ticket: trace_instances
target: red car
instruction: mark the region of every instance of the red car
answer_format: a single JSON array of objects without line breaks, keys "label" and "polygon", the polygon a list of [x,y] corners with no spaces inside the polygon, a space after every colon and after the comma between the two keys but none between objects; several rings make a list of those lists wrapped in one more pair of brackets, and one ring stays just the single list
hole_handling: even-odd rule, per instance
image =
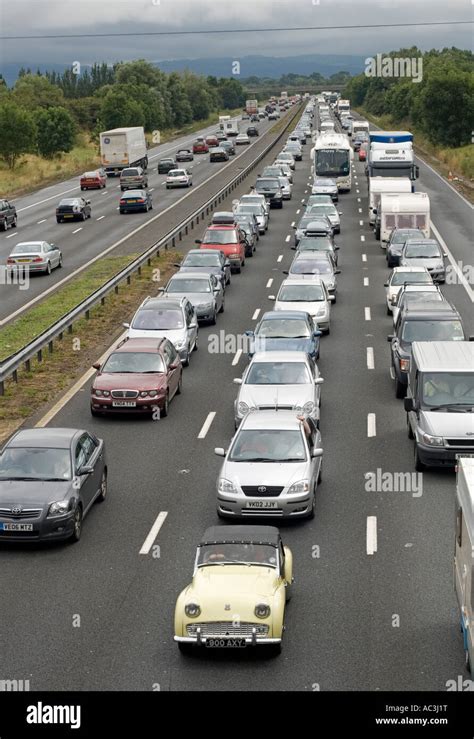
[{"label": "red car", "polygon": [[107,177],[104,170],[100,170],[94,171],[86,172],[81,176],[80,181],[80,187],[81,191],[88,189],[98,189],[105,188],[107,184]]},{"label": "red car", "polygon": [[222,251],[230,263],[232,272],[241,273],[241,267],[245,265],[245,254],[246,242],[244,233],[237,225],[210,225],[207,229],[203,238],[195,241],[202,249],[214,249]]},{"label": "red car", "polygon": [[214,147],[218,147],[219,145],[219,141],[217,137],[213,135],[208,135],[205,140],[207,145],[209,148]]},{"label": "red car", "polygon": [[368,144],[363,144],[360,146],[359,153],[359,161],[366,161],[367,157],[367,150]]},{"label": "red car", "polygon": [[98,363],[92,366],[98,370],[91,387],[91,415],[96,416],[109,413],[121,413],[126,412],[150,414],[159,418],[167,417],[169,409],[169,404],[175,394],[180,394],[182,389],[182,364],[178,353],[171,342],[166,338],[145,339],[141,338],[124,339],[109,355],[102,365]]},{"label": "red car", "polygon": [[209,147],[205,139],[203,138],[199,138],[194,141],[193,146],[193,154],[209,153]]}]

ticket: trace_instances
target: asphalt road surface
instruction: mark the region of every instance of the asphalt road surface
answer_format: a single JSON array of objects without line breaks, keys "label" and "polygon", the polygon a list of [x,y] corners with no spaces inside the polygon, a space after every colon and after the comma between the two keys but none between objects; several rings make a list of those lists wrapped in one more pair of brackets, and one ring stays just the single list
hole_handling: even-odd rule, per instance
[{"label": "asphalt road surface", "polygon": [[[107,441],[109,469],[109,499],[89,514],[78,546],[2,547],[1,588],[9,597],[0,599],[1,677],[30,680],[31,690],[153,690],[248,690],[446,690],[446,681],[465,675],[452,571],[454,532],[454,473],[443,471],[424,472],[421,492],[370,492],[365,489],[367,472],[414,472],[412,442],[408,440],[402,402],[397,400],[389,371],[389,346],[385,338],[391,331],[391,319],[386,314],[383,284],[387,275],[385,257],[367,224],[367,191],[363,165],[355,160],[356,175],[351,193],[340,197],[341,222],[338,300],[332,311],[331,333],[321,343],[323,469],[314,521],[281,524],[284,541],[293,550],[296,581],[288,608],[282,655],[271,658],[250,650],[183,657],[172,640],[175,598],[191,578],[196,544],[206,527],[217,523],[215,483],[221,460],[213,454],[214,447],[228,445],[233,433],[233,403],[237,390],[231,379],[241,376],[247,360],[232,353],[209,354],[208,337],[222,330],[237,337],[256,324],[256,312],[272,308],[267,295],[276,291],[292,258],[292,228],[310,184],[309,143],[296,170],[293,199],[271,213],[270,228],[240,275],[235,275],[226,296],[226,309],[215,327],[200,328],[200,348],[185,371],[182,395],[172,400],[169,417],[158,422],[141,419],[92,419],[89,412],[89,382],[58,413],[51,424],[88,428]],[[423,166],[418,190],[426,189],[432,199],[432,219],[456,259],[467,257],[470,209],[437,177]],[[448,285],[442,289],[459,309],[469,333],[474,333],[472,303],[463,285]],[[160,511],[167,514],[149,555],[139,553]],[[367,536],[368,517],[376,517],[377,552],[367,553],[375,542]],[[197,438],[210,412],[216,414],[204,439]],[[368,414],[375,414],[375,435],[368,436]],[[373,348],[374,369],[368,369],[367,348]]]}]

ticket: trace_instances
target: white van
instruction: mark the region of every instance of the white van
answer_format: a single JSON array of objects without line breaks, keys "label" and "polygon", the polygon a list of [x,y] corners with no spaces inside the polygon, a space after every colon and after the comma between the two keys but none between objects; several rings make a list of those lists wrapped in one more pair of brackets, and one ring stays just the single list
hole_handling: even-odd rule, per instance
[{"label": "white van", "polygon": [[381,194],[411,193],[412,189],[412,184],[410,178],[398,177],[371,177],[368,179],[369,193],[369,205],[368,212],[370,225],[374,226],[376,218],[376,214],[379,207]]},{"label": "white van", "polygon": [[[389,239],[391,232],[396,228],[415,228],[423,231],[426,238],[430,238],[430,201],[427,193],[419,192],[414,193],[381,194],[380,201],[380,211],[379,215],[381,245],[385,246]],[[376,224],[376,237],[378,232],[378,227]]]},{"label": "white van", "polygon": [[455,589],[461,614],[460,620],[464,643],[465,663],[468,670],[473,674],[474,656],[474,456],[458,456],[457,461],[456,502],[456,522],[454,566]]},{"label": "white van", "polygon": [[336,132],[335,131],[335,125],[334,121],[330,120],[325,120],[321,122],[320,127],[320,133]]}]

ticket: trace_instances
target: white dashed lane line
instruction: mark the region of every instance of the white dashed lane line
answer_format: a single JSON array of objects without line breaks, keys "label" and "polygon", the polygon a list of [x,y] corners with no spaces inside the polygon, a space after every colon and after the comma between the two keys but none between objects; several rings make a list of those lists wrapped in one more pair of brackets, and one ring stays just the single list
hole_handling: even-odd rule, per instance
[{"label": "white dashed lane line", "polygon": [[364,310],[365,320],[367,321],[371,321],[371,311],[370,307],[365,307]]},{"label": "white dashed lane line", "polygon": [[207,417],[199,433],[197,438],[199,439],[203,439],[205,438],[214,419],[216,415],[216,412],[210,412]]},{"label": "white dashed lane line", "polygon": [[369,413],[367,417],[367,437],[372,438],[376,436],[376,414],[374,413]]},{"label": "white dashed lane line", "polygon": [[167,512],[160,512],[157,517],[146,539],[139,552],[139,554],[148,554],[155,541],[158,534],[168,514]]},{"label": "white dashed lane line", "polygon": [[240,348],[236,353],[234,357],[232,362],[232,366],[233,366],[237,365],[240,359],[242,354],[242,350]]},{"label": "white dashed lane line", "polygon": [[374,555],[377,551],[377,520],[376,516],[367,516],[366,537],[366,551],[367,555]]}]

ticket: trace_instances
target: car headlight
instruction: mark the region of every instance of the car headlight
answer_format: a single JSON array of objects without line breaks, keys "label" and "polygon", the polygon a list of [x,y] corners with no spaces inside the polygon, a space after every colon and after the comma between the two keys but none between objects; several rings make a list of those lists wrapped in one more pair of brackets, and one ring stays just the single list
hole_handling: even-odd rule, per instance
[{"label": "car headlight", "polygon": [[328,281],[327,280],[326,285],[328,289],[333,289],[335,285],[334,281]]},{"label": "car headlight", "polygon": [[185,615],[191,618],[195,618],[199,616],[201,612],[200,606],[198,604],[194,603],[190,603],[185,605]]},{"label": "car headlight", "polygon": [[175,348],[179,350],[183,349],[185,347],[186,343],[186,339],[184,339],[177,341],[175,344]]},{"label": "car headlight", "polygon": [[444,444],[444,437],[432,436],[426,433],[422,433],[422,438],[423,442],[429,445],[438,446],[443,446]]},{"label": "car headlight", "polygon": [[240,414],[244,415],[248,413],[249,412],[249,408],[248,404],[242,401],[241,400],[238,404],[237,409]]},{"label": "car headlight", "polygon": [[303,493],[308,492],[310,488],[308,480],[302,480],[300,481],[295,483],[289,488],[288,493],[290,494]]},{"label": "car headlight", "polygon": [[224,478],[220,478],[218,484],[218,490],[219,492],[228,493],[236,493],[234,484],[230,481]]},{"label": "car headlight", "polygon": [[305,403],[303,407],[303,411],[308,414],[313,412],[315,408],[315,404],[313,401],[309,401]]},{"label": "car headlight", "polygon": [[213,305],[213,303],[211,302],[206,302],[208,303],[203,303],[199,304],[199,308],[203,309],[204,310],[208,310],[212,309]]},{"label": "car headlight", "polygon": [[254,613],[255,613],[255,616],[261,619],[267,618],[270,616],[271,610],[270,606],[267,604],[261,603],[256,605]]},{"label": "car headlight", "polygon": [[408,359],[400,359],[400,370],[404,372],[408,372],[410,368],[410,360]]},{"label": "car headlight", "polygon": [[109,397],[110,395],[110,391],[97,389],[98,390],[94,390],[94,394],[99,397]]},{"label": "car headlight", "polygon": [[48,513],[48,517],[51,517],[65,515],[69,511],[70,507],[70,502],[62,500],[58,501],[52,503],[49,508]]},{"label": "car headlight", "polygon": [[158,395],[158,391],[156,390],[151,390],[147,392],[147,393],[149,397],[156,397]]}]

